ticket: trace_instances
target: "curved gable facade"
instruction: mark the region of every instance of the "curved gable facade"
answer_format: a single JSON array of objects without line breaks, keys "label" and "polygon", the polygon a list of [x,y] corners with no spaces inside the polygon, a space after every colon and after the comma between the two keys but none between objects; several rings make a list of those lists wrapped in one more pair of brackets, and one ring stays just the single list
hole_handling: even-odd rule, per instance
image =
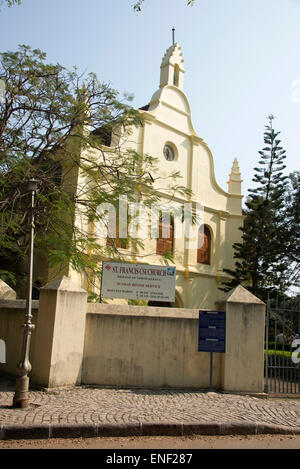
[{"label": "curved gable facade", "polygon": [[[229,177],[227,191],[221,188],[216,181],[213,156],[207,144],[196,132],[193,125],[191,113],[191,107],[184,92],[184,65],[180,46],[176,43],[167,50],[162,60],[160,72],[160,84],[158,89],[152,96],[148,106],[140,110],[144,125],[135,131],[131,140],[137,141],[136,149],[143,154],[149,154],[159,159],[159,171],[158,175],[165,179],[165,188],[168,184],[168,175],[175,171],[179,171],[181,176],[180,183],[193,191],[192,198],[177,200],[178,204],[188,202],[201,204],[204,209],[204,217],[203,224],[208,227],[211,233],[211,244],[210,263],[201,264],[197,262],[197,249],[187,249],[186,244],[182,239],[174,239],[175,264],[177,271],[177,293],[185,307],[213,307],[220,294],[219,287],[223,280],[228,279],[222,269],[234,267],[232,244],[240,241],[240,232],[239,227],[243,224],[241,185],[242,181],[237,160],[235,158]],[[167,159],[164,153],[165,144],[174,148],[174,159]],[[159,256],[154,255],[146,258],[148,263],[161,263]],[[155,252],[154,240],[150,240],[146,245],[149,252]]]}]

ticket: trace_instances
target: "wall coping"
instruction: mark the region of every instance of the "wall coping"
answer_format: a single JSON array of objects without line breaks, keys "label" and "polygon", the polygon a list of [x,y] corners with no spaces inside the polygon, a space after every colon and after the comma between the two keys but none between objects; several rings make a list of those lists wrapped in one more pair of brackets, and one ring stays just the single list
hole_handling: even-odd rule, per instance
[{"label": "wall coping", "polygon": [[[200,309],[174,308],[170,308],[147,306],[142,306],[114,304],[87,303],[87,314],[98,315],[112,315],[142,317],[154,317],[161,318],[161,317],[177,319],[198,319]],[[206,311],[209,309],[201,309]]]},{"label": "wall coping", "polygon": [[16,299],[16,292],[7,284],[1,279],[0,280],[0,299],[8,299],[12,300]]},{"label": "wall coping", "polygon": [[[0,299],[0,309],[26,309],[26,300],[24,299],[8,300],[4,300]],[[39,308],[39,300],[32,300],[32,309],[34,310],[38,310]]]},{"label": "wall coping", "polygon": [[233,303],[254,304],[265,305],[265,303],[246,289],[242,285],[238,285],[238,286],[234,288],[225,294],[221,299],[216,301],[217,306],[218,305],[224,303]]},{"label": "wall coping", "polygon": [[41,287],[41,292],[46,291],[66,291],[72,293],[76,293],[87,294],[86,290],[82,289],[78,284],[72,281],[69,277],[65,276],[55,280],[54,281],[47,284],[42,288]]}]

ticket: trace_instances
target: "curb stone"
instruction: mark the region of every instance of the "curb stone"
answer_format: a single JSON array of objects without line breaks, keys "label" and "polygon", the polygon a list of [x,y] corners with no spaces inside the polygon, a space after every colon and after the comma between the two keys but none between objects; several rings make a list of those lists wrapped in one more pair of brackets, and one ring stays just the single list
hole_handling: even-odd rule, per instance
[{"label": "curb stone", "polygon": [[133,423],[131,424],[99,424],[96,426],[97,430],[97,437],[117,437],[138,436],[142,436],[142,423]]},{"label": "curb stone", "polygon": [[226,435],[247,435],[270,434],[281,434],[300,435],[300,427],[286,427],[277,425],[248,423],[194,423],[187,424],[171,423],[163,423],[118,424],[72,424],[68,425],[64,424],[45,424],[25,426],[19,425],[14,425],[0,426],[0,440],[37,439],[62,438],[73,438],[118,437],[141,436],[180,436],[203,435],[215,436]]},{"label": "curb stone", "polygon": [[50,425],[41,424],[40,425],[30,426],[15,425],[11,425],[3,426],[1,434],[1,440],[18,439],[48,439],[50,435]]},{"label": "curb stone", "polygon": [[170,423],[166,422],[154,423],[149,422],[145,423],[141,423],[141,436],[183,436],[183,427],[184,425],[180,423]]}]

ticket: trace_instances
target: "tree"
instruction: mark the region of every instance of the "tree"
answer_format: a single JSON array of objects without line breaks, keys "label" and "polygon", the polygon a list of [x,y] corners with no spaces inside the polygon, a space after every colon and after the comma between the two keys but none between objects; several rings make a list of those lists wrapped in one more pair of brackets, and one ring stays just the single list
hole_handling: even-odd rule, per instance
[{"label": "tree", "polygon": [[[142,8],[142,4],[143,4],[145,0],[138,0],[134,5],[134,9],[136,12],[140,12]],[[188,6],[193,6],[195,1],[196,0],[186,0]]]},{"label": "tree", "polygon": [[[134,5],[133,7],[135,11],[140,12],[142,8],[142,4],[143,4],[145,0],[138,0]],[[9,7],[15,4],[21,4],[21,0],[6,0],[6,1]],[[195,0],[185,0],[187,1],[187,5],[193,6]]]},{"label": "tree", "polygon": [[[149,155],[141,155],[123,146],[133,127],[142,124],[139,112],[130,107],[130,96],[126,95],[123,99],[109,85],[100,83],[94,73],[82,77],[76,69],[70,71],[58,64],[46,64],[46,54],[24,45],[16,52],[1,53],[0,78],[5,84],[6,90],[0,104],[0,276],[12,285],[22,268],[20,267],[27,254],[29,207],[25,188],[28,180],[33,177],[39,182],[35,212],[36,228],[35,248],[37,254],[47,253],[47,261],[51,267],[61,268],[63,274],[66,265],[91,277],[99,277],[103,257],[123,258],[116,242],[104,246],[100,245],[90,227],[104,217],[96,211],[101,203],[108,202],[117,205],[120,195],[127,196],[129,202],[136,202],[139,193],[143,190],[143,204],[149,205],[158,199],[153,185],[159,181],[156,177],[156,159]],[[170,194],[188,194],[188,190],[176,183],[178,173],[169,174]],[[141,240],[131,240],[136,250],[144,248]],[[108,147],[113,143],[113,150]]]},{"label": "tree", "polygon": [[281,132],[275,132],[272,125],[274,116],[270,115],[264,136],[265,147],[259,152],[260,158],[259,167],[254,168],[255,172],[253,180],[257,186],[253,189],[249,189],[249,194],[246,203],[244,225],[241,229],[242,233],[242,243],[234,243],[235,270],[223,269],[232,276],[232,280],[224,283],[223,290],[227,291],[238,284],[245,284],[255,295],[264,299],[268,289],[276,288],[285,292],[291,283],[288,277],[288,264],[285,256],[287,248],[287,237],[285,203],[285,194],[287,182],[287,177],[283,176],[285,153],[278,136]]},{"label": "tree", "polygon": [[10,7],[16,4],[20,4],[19,5],[21,4],[21,0],[6,0],[6,2],[8,5]]}]

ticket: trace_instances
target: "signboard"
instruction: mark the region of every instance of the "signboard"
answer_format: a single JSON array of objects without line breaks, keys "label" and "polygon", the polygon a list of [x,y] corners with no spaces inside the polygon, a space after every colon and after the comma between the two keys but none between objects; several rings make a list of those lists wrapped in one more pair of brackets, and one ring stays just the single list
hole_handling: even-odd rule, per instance
[{"label": "signboard", "polygon": [[217,311],[199,311],[199,324],[198,347],[198,351],[209,352],[214,352],[225,353],[225,342],[226,320],[226,313]]},{"label": "signboard", "polygon": [[120,298],[144,300],[148,301],[175,302],[175,291],[176,271],[176,267],[139,264],[112,262],[102,262],[101,297],[108,298]]}]

